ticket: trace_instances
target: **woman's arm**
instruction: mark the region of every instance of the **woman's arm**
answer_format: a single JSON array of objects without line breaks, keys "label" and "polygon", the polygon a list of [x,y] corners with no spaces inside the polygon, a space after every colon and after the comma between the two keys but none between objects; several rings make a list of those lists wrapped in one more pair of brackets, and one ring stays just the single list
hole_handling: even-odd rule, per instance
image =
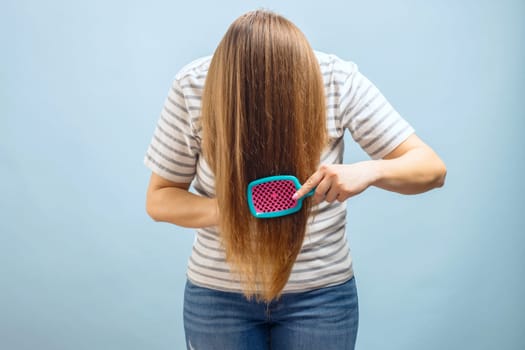
[{"label": "woman's arm", "polygon": [[167,180],[152,172],[146,198],[146,211],[151,218],[156,221],[173,223],[180,226],[194,228],[218,225],[218,211],[216,199],[208,198],[197,195],[188,191],[189,183],[177,183]]},{"label": "woman's arm", "polygon": [[382,159],[366,161],[350,164],[322,165],[306,182],[296,194],[294,198],[299,198],[317,186],[313,200],[318,203],[324,200],[328,202],[342,201],[360,193],[370,186],[376,186],[391,191],[407,194],[421,193],[437,187],[443,186],[446,174],[446,166],[435,152],[418,137],[414,133],[395,149]]},{"label": "woman's arm", "polygon": [[410,137],[382,159],[377,161],[377,179],[370,184],[384,189],[405,194],[415,194],[424,192],[444,185],[446,174],[446,167],[444,163],[435,152],[418,137],[414,133]]}]

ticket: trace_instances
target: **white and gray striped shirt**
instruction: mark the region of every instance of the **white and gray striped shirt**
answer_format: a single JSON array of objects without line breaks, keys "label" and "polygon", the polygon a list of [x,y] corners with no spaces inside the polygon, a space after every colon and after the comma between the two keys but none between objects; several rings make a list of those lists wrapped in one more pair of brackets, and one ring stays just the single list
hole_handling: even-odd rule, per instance
[{"label": "white and gray striped shirt", "polygon": [[[414,132],[413,128],[405,121],[371,82],[360,73],[356,64],[331,54],[316,51],[324,81],[327,111],[327,129],[331,140],[321,157],[320,164],[338,164],[342,162],[344,149],[343,138],[345,129],[349,130],[353,139],[374,159],[379,159],[390,152]],[[195,60],[182,68],[176,75],[167,96],[144,160],[145,165],[155,173],[173,182],[190,183],[197,194],[209,197],[214,197],[214,178],[212,172],[202,156],[200,144],[202,131],[199,125],[202,92],[211,56],[207,56]],[[334,285],[344,282],[353,276],[352,261],[345,234],[346,214],[346,203],[336,202],[330,204],[325,202],[314,207],[308,223],[306,236],[288,282],[283,292],[296,292]],[[192,253],[188,263],[188,278],[195,284],[219,290],[241,292],[239,282],[230,272],[216,227],[197,229]]]}]

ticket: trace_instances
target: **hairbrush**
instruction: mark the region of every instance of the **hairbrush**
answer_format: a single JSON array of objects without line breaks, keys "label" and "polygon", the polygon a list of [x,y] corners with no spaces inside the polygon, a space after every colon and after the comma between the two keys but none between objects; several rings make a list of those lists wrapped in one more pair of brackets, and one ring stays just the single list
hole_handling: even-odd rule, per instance
[{"label": "hairbrush", "polygon": [[303,198],[314,195],[315,188],[302,197],[296,200],[292,199],[293,194],[301,187],[300,181],[294,176],[290,175],[278,175],[258,179],[249,183],[247,190],[247,201],[252,215],[258,218],[272,218],[292,214],[300,210],[302,206]]}]

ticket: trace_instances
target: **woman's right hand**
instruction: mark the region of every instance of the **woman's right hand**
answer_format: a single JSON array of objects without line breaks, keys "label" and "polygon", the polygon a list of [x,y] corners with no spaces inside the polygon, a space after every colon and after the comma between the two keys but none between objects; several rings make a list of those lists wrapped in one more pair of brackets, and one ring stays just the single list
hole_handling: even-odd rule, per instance
[{"label": "woman's right hand", "polygon": [[337,200],[341,202],[362,192],[375,182],[378,177],[377,163],[372,160],[349,164],[338,164],[322,165],[305,183],[292,198],[296,199],[300,198],[315,188],[314,201],[315,204],[325,201],[331,203]]}]

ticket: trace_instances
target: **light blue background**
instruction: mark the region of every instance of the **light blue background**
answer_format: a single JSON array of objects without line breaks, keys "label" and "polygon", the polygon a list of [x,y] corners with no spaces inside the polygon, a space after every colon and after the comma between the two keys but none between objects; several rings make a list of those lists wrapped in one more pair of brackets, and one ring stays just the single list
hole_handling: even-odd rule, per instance
[{"label": "light blue background", "polygon": [[[361,315],[357,349],[478,349],[525,349],[524,176],[525,6],[524,1],[284,1],[42,1],[2,0],[0,12],[0,277],[0,349],[152,349],[183,349],[182,300],[186,263],[193,239],[192,231],[153,221],[145,214],[144,201],[149,172],[142,161],[174,74],[193,58],[212,53],[229,24],[242,13],[262,6],[287,16],[303,30],[313,47],[355,61],[365,75],[377,85],[393,105],[416,129],[418,134],[441,155],[449,169],[445,188],[414,197],[373,189],[349,201],[348,233],[356,270]],[[346,161],[366,160],[366,154],[348,140]]]}]

